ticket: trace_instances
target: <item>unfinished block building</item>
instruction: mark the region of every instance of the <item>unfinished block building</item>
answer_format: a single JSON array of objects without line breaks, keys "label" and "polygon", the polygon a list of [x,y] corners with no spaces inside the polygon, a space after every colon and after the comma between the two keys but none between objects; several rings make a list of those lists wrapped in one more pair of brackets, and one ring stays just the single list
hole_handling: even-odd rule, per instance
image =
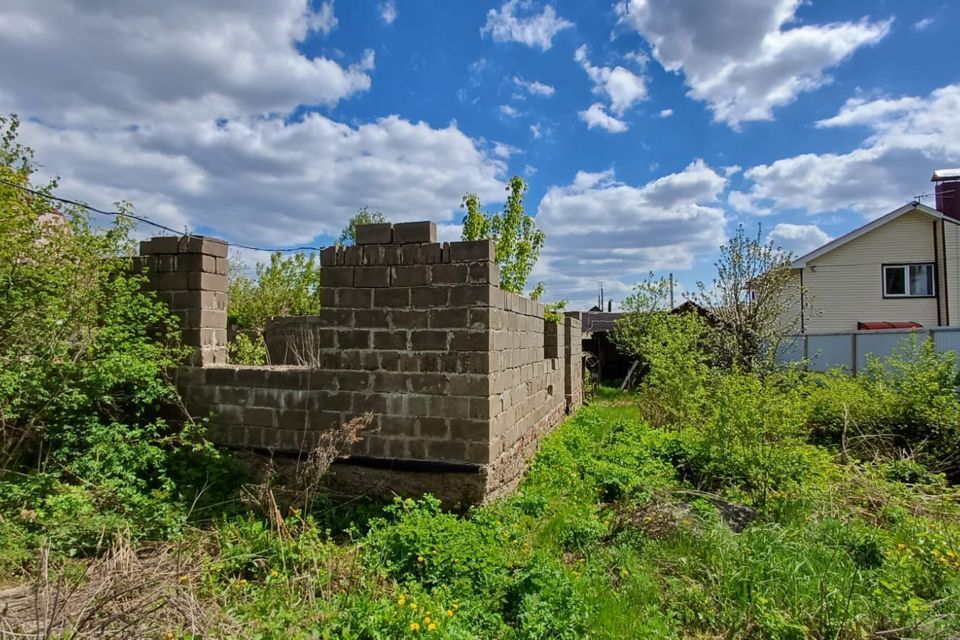
[{"label": "unfinished block building", "polygon": [[542,436],[582,402],[580,321],[566,316],[558,324],[544,319],[544,305],[500,289],[493,245],[490,241],[438,243],[433,222],[358,226],[356,246],[327,248],[321,253],[322,311],[318,316],[274,318],[264,332],[272,365],[259,367],[226,365],[226,243],[208,238],[153,238],[140,245],[151,284],[184,321],[184,339],[194,350],[193,365],[179,371],[179,386],[189,410],[196,416],[210,416],[210,437],[220,444],[302,457],[317,445],[320,434],[335,424],[369,412],[374,421],[350,456],[334,465],[330,479],[335,488],[352,493],[435,494],[451,506],[479,503],[513,489]]}]

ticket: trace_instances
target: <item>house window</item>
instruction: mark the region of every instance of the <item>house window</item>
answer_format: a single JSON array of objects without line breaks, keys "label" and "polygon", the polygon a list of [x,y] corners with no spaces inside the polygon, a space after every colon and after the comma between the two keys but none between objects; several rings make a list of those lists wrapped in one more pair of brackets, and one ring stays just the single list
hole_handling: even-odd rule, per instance
[{"label": "house window", "polygon": [[931,297],[935,295],[934,284],[934,263],[924,263],[922,264],[894,265],[884,265],[883,269],[884,285],[884,297]]}]

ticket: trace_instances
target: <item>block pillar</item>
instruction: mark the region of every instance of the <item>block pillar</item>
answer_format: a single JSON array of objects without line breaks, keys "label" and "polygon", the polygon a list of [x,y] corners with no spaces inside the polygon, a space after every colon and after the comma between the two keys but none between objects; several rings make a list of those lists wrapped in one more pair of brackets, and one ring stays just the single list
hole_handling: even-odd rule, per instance
[{"label": "block pillar", "polygon": [[227,244],[224,240],[200,236],[175,237],[163,235],[141,242],[138,265],[145,268],[150,289],[156,292],[158,298],[166,302],[181,321],[183,344],[193,349],[188,363],[197,366],[227,363],[227,331],[228,275]]},{"label": "block pillar", "polygon": [[565,395],[568,413],[572,413],[582,405],[583,394],[582,367],[582,348],[581,325],[580,319],[574,315],[565,315],[563,319],[564,343],[564,377]]}]

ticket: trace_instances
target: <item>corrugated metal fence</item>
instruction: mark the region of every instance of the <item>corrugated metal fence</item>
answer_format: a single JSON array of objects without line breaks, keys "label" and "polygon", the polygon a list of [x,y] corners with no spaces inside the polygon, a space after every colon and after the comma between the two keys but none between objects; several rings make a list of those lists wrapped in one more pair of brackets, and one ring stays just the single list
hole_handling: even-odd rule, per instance
[{"label": "corrugated metal fence", "polygon": [[868,354],[881,359],[888,357],[906,340],[932,338],[938,352],[953,351],[960,354],[960,327],[943,327],[929,329],[881,330],[799,335],[787,338],[781,346],[777,361],[786,364],[807,358],[810,370],[823,371],[839,367],[855,373],[866,368]]}]

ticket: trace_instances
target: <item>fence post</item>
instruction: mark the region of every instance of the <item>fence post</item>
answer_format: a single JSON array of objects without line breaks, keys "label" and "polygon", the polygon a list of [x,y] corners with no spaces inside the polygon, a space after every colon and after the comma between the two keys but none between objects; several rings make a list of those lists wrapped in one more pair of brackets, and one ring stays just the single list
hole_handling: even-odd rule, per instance
[{"label": "fence post", "polygon": [[852,375],[856,377],[858,368],[857,365],[857,340],[858,334],[854,331],[851,335],[851,367]]}]

